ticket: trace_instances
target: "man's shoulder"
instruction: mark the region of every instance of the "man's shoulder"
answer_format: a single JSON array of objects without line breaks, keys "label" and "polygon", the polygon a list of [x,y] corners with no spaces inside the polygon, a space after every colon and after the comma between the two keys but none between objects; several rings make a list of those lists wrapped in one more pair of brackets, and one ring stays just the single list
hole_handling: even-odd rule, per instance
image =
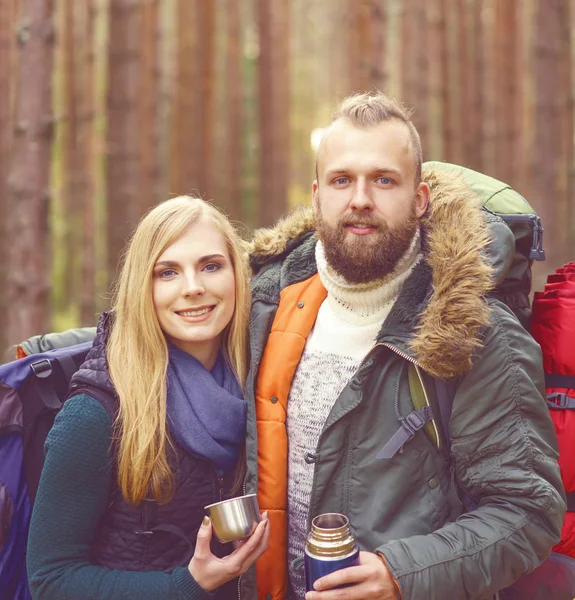
[{"label": "man's shoulder", "polygon": [[281,290],[288,286],[306,279],[314,275],[317,271],[315,259],[315,252],[316,238],[313,232],[308,232],[289,242],[279,254],[261,255],[252,254],[251,263],[254,274],[252,280],[252,292],[256,298],[260,295],[278,297]]}]

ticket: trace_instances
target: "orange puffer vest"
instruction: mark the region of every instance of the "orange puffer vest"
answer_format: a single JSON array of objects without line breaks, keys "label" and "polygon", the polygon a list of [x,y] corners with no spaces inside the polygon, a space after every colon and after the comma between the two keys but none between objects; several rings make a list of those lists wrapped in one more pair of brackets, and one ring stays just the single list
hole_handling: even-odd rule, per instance
[{"label": "orange puffer vest", "polygon": [[292,380],[304,349],[307,337],[315,323],[318,311],[327,294],[317,274],[302,282],[287,287],[280,293],[280,302],[260,365],[255,394],[258,442],[258,470],[259,474],[258,495],[260,510],[268,510],[271,528],[268,550],[256,563],[258,595],[258,600],[284,600],[287,592],[287,472],[288,441],[286,426],[287,402]]}]

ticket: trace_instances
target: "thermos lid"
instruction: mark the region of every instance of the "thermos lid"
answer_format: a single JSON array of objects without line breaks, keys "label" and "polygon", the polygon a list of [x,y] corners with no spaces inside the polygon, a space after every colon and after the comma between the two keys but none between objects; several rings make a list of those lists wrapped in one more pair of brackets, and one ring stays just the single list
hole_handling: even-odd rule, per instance
[{"label": "thermos lid", "polygon": [[351,533],[348,519],[344,515],[337,513],[327,513],[316,516],[312,521],[311,528],[307,538],[306,551],[310,556],[335,558],[340,557],[344,557],[355,552],[357,548],[355,540]]}]

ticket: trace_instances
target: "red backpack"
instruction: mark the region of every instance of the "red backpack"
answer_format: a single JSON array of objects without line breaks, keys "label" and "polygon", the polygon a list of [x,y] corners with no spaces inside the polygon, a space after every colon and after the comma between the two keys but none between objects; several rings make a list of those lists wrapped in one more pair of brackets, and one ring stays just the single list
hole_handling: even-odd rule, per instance
[{"label": "red backpack", "polygon": [[567,494],[567,502],[568,506],[562,531],[561,541],[554,547],[555,551],[575,558],[575,262],[570,262],[548,277],[544,292],[535,292],[531,322],[531,333],[542,349],[546,383],[547,402],[557,435],[559,447],[559,463],[562,478]]}]

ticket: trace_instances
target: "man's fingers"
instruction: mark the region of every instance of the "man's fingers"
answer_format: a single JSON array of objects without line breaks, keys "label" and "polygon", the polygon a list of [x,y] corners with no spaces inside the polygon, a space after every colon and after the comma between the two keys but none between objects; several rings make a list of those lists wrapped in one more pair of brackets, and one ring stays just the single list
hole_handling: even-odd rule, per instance
[{"label": "man's fingers", "polygon": [[317,580],[314,584],[314,589],[319,591],[328,590],[346,584],[355,584],[363,581],[368,577],[370,568],[366,566],[359,565],[338,570]]}]

